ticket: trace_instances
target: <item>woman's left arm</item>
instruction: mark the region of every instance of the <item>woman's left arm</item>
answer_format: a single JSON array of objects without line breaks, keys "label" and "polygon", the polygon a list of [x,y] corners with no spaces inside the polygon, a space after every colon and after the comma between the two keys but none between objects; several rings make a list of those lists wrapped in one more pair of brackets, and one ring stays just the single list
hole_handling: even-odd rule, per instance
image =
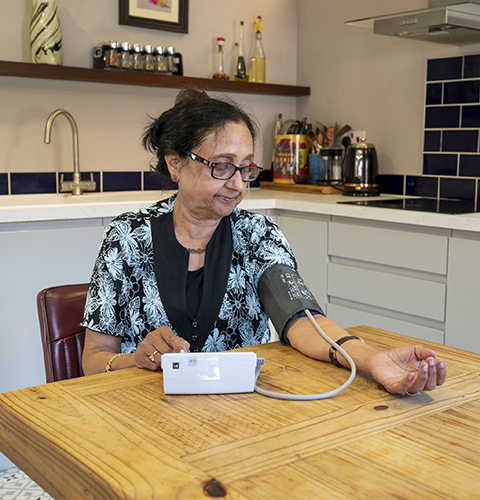
[{"label": "woman's left arm", "polygon": [[[436,353],[428,348],[418,345],[396,348],[389,351],[380,351],[359,340],[350,340],[341,345],[343,349],[352,357],[358,369],[370,375],[389,392],[395,394],[416,393],[425,390],[432,390],[444,383],[447,371],[444,361],[436,359]],[[287,332],[287,338],[291,345],[299,351],[312,358],[329,362],[329,350],[330,346],[319,334],[307,317],[301,317],[292,321]],[[336,341],[343,337],[348,336],[348,332],[331,320],[321,315],[315,315],[314,318],[329,337]],[[337,351],[337,361],[348,368],[348,361]]]}]

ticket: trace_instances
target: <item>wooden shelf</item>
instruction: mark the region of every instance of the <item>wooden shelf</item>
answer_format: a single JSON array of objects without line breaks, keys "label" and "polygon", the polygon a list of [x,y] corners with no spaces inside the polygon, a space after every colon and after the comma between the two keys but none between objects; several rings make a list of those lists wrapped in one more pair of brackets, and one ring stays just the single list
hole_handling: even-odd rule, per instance
[{"label": "wooden shelf", "polygon": [[74,81],[102,83],[172,88],[195,87],[201,89],[228,92],[238,92],[290,96],[310,96],[310,87],[273,84],[265,84],[217,80],[203,78],[142,73],[134,72],[84,68],[4,61],[0,61],[0,76],[7,76]]}]

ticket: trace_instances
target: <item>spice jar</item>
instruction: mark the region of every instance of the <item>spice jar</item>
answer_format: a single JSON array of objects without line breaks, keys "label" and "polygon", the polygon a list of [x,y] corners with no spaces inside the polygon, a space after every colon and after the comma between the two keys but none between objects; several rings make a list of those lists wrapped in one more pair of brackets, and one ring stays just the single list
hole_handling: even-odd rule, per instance
[{"label": "spice jar", "polygon": [[122,42],[121,45],[121,51],[119,54],[119,63],[118,65],[120,69],[125,70],[131,70],[132,68],[132,45],[127,42]]},{"label": "spice jar", "polygon": [[175,51],[174,47],[168,47],[167,50],[167,66],[168,72],[176,73],[177,71],[177,67],[175,61]]},{"label": "spice jar", "polygon": [[153,49],[151,45],[145,45],[144,49],[145,55],[145,70],[149,72],[154,72],[155,70],[155,59],[153,53]]},{"label": "spice jar", "polygon": [[107,67],[111,69],[118,69],[118,42],[114,41],[110,41],[109,45],[108,58],[108,63]]},{"label": "spice jar", "polygon": [[157,73],[167,73],[168,71],[167,63],[167,59],[164,53],[164,47],[158,45],[155,49],[156,69]]},{"label": "spice jar", "polygon": [[143,53],[143,46],[142,46],[138,44],[134,44],[133,49],[133,60],[132,62],[133,70],[138,71],[143,71],[145,67]]}]

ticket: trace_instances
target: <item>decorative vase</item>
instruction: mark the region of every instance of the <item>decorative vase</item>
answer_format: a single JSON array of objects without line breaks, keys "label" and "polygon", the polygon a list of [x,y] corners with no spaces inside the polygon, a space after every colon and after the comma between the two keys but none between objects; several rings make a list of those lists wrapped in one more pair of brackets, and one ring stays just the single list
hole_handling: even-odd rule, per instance
[{"label": "decorative vase", "polygon": [[31,57],[32,63],[59,65],[63,65],[62,36],[62,32],[59,20],[57,6],[55,0],[47,0],[41,1],[37,0],[33,0],[33,12],[30,25]]}]

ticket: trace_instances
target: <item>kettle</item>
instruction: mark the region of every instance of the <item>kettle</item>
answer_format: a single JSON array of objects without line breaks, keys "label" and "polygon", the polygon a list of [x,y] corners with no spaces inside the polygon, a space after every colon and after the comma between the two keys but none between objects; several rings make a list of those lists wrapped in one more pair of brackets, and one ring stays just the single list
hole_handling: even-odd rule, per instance
[{"label": "kettle", "polygon": [[344,190],[343,195],[348,196],[375,196],[379,195],[378,182],[378,161],[375,147],[371,144],[366,144],[365,139],[361,139],[359,144],[352,144],[349,146],[345,156],[343,168],[344,180]]}]

